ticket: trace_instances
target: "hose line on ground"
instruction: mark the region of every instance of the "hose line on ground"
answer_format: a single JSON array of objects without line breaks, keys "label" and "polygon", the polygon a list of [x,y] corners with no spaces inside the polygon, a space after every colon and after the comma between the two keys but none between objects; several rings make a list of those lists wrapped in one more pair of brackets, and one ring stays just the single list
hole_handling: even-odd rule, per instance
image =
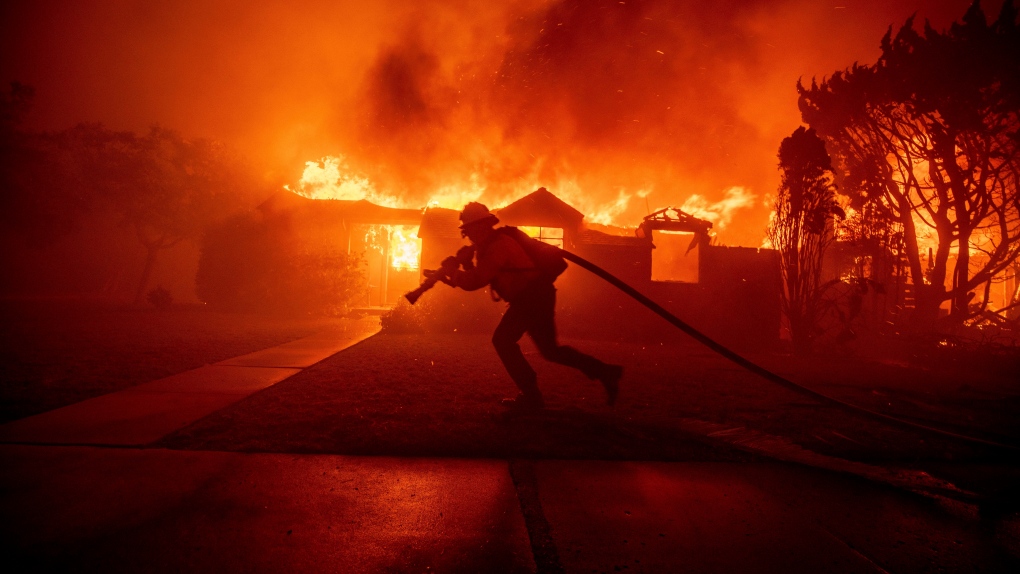
[{"label": "hose line on ground", "polygon": [[901,419],[840,400],[802,386],[751,361],[702,333],[609,272],[577,255],[561,249],[562,256],[567,260],[583,268],[616,287],[691,337],[732,362],[765,379],[795,392],[809,396],[824,403],[835,405],[867,416],[886,423],[957,439],[1016,452],[1020,452],[1020,447],[965,435]]}]

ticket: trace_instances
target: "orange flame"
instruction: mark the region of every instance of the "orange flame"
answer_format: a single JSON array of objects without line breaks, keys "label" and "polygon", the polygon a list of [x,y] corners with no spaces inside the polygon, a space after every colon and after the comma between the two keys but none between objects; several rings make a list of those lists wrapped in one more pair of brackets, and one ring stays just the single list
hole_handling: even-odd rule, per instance
[{"label": "orange flame", "polygon": [[390,230],[390,237],[389,250],[391,267],[395,269],[410,270],[416,270],[420,267],[421,245],[421,240],[416,236],[416,226],[392,226]]},{"label": "orange flame", "polygon": [[[634,206],[633,201],[646,200],[654,190],[650,188],[631,190],[617,189],[615,198],[609,200],[599,199],[586,192],[575,178],[563,178],[545,184],[539,183],[537,176],[523,178],[511,186],[501,186],[498,193],[491,192],[483,176],[472,172],[466,181],[444,185],[432,191],[425,203],[430,207],[439,207],[459,210],[470,201],[482,201],[494,209],[511,203],[545,185],[558,197],[585,215],[585,222],[608,226],[624,226],[628,223],[621,220]],[[348,164],[343,154],[307,162],[301,178],[294,188],[285,186],[289,191],[314,199],[366,200],[385,207],[414,208],[425,207],[414,200],[380,191],[366,176],[356,173]],[[756,196],[743,187],[731,187],[722,200],[712,203],[699,194],[691,194],[680,208],[696,216],[713,222],[717,229],[725,228],[732,220],[737,210],[753,206]],[[642,205],[642,212],[649,210],[648,205]]]},{"label": "orange flame", "polygon": [[681,206],[681,210],[699,218],[711,221],[716,229],[722,229],[728,226],[737,210],[753,206],[757,196],[744,188],[737,185],[727,190],[723,199],[714,203],[710,203],[702,196],[698,194],[691,195]]}]

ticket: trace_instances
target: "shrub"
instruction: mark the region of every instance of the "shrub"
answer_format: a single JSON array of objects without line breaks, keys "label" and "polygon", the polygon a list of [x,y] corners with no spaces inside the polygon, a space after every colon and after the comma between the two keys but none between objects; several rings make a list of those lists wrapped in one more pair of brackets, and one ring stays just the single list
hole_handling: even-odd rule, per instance
[{"label": "shrub", "polygon": [[393,308],[381,316],[381,327],[383,333],[424,333],[430,318],[431,305],[426,301],[419,301],[416,305],[412,305],[402,297]]},{"label": "shrub", "polygon": [[247,214],[241,214],[207,230],[202,239],[198,271],[196,277],[196,291],[199,298],[211,305],[228,310],[245,312],[304,313],[338,316],[346,313],[351,302],[364,291],[365,285],[362,259],[325,244],[298,240],[285,225],[272,225]]},{"label": "shrub", "polygon": [[147,301],[156,308],[162,310],[170,308],[173,303],[173,298],[169,291],[161,286],[157,286],[157,287],[149,291],[147,295]]}]

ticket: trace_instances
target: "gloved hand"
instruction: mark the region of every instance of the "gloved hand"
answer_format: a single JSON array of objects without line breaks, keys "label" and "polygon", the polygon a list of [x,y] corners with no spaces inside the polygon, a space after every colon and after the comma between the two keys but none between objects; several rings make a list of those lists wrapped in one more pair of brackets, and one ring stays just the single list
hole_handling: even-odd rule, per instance
[{"label": "gloved hand", "polygon": [[429,279],[434,279],[448,285],[453,285],[450,273],[446,269],[441,268],[436,270],[424,270],[423,275]]},{"label": "gloved hand", "polygon": [[460,264],[466,267],[472,265],[475,251],[474,246],[468,245],[460,248],[455,256]]},{"label": "gloved hand", "polygon": [[456,256],[450,256],[442,260],[441,267],[447,274],[451,274],[455,271],[460,267],[460,262]]}]

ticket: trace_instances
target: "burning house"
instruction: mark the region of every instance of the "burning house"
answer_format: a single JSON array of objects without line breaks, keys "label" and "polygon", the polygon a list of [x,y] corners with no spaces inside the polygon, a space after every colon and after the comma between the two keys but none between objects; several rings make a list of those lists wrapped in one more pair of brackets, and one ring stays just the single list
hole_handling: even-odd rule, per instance
[{"label": "burning house", "polygon": [[379,206],[365,200],[323,200],[311,199],[286,191],[281,191],[262,204],[259,209],[263,217],[275,220],[287,226],[307,245],[327,243],[330,247],[349,253],[357,254],[364,258],[367,288],[361,301],[355,302],[360,307],[390,307],[403,293],[417,285],[419,279],[421,243],[416,234],[422,220],[422,210]]},{"label": "burning house", "polygon": [[[675,209],[662,210],[646,217],[637,230],[585,224],[583,214],[544,188],[540,189],[504,207],[493,210],[503,224],[517,226],[530,235],[578,254],[627,282],[707,334],[726,343],[746,347],[768,346],[778,340],[780,325],[780,281],[778,260],[773,250],[711,245],[708,234],[713,224]],[[460,236],[458,210],[433,207],[423,210],[380,207],[366,201],[312,200],[285,192],[262,206],[267,215],[302,221],[300,227],[317,236],[326,237],[349,252],[364,252],[368,271],[369,293],[365,305],[390,306],[421,280],[421,269],[436,268],[441,261],[467,242]],[[655,337],[669,332],[669,326],[605,283],[580,269],[570,268],[558,281],[562,328],[567,332],[632,337]],[[476,312],[480,305],[458,306]]]},{"label": "burning house", "polygon": [[[778,258],[773,250],[710,245],[708,233],[713,224],[675,209],[662,210],[647,216],[636,231],[604,226],[584,226],[583,215],[543,188],[497,211],[503,224],[519,226],[531,235],[563,247],[601,267],[655,300],[672,312],[719,341],[743,347],[762,347],[778,342],[780,326],[780,279]],[[558,281],[564,330],[630,337],[655,337],[672,333],[671,327],[596,277],[572,267]]]}]

